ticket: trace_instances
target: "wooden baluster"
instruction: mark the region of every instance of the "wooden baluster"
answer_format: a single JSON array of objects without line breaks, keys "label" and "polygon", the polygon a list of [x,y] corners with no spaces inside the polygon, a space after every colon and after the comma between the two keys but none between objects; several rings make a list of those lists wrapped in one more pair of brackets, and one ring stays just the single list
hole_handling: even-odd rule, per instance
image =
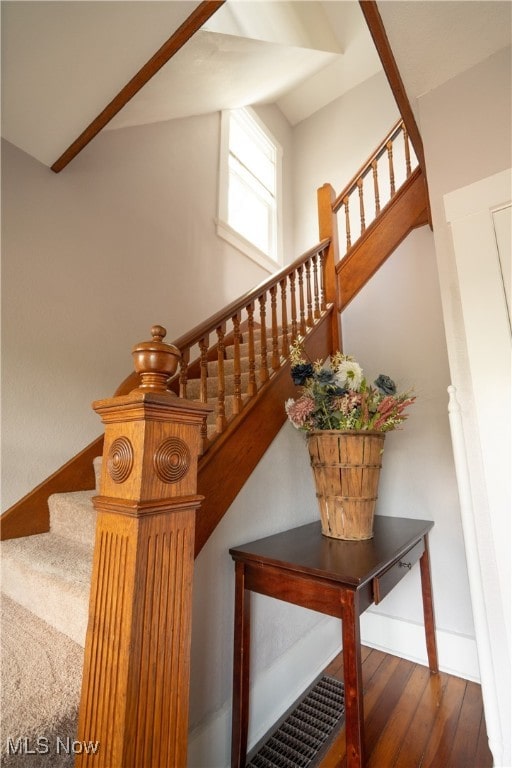
[{"label": "wooden baluster", "polygon": [[405,156],[406,166],[406,176],[408,179],[411,174],[411,164],[410,149],[409,138],[406,126],[402,124],[403,137],[404,143]]},{"label": "wooden baluster", "polygon": [[299,323],[300,333],[303,337],[306,332],[305,300],[304,297],[303,272],[303,267],[301,264],[297,269],[298,278],[299,300],[299,312],[300,310]]},{"label": "wooden baluster", "polygon": [[242,408],[241,385],[241,372],[240,349],[240,338],[241,340],[240,325],[241,315],[238,311],[232,318],[233,325],[234,345],[234,361],[233,366],[234,370],[234,374],[233,378],[234,382],[234,399],[233,412],[235,415],[239,414]]},{"label": "wooden baluster", "polygon": [[168,377],[176,372],[179,356],[177,348],[164,343],[165,328],[153,326],[153,340],[135,346],[133,353],[136,371],[140,374],[142,384],[127,395],[96,401],[93,406],[106,425],[100,491],[93,501],[97,514],[96,531],[77,739],[82,743],[100,742],[97,754],[82,752],[75,756],[76,768],[123,768],[134,765],[138,768],[170,768],[187,765],[188,715],[195,519],[202,497],[197,494],[197,463],[200,446],[200,428],[209,406],[179,398],[166,389]]},{"label": "wooden baluster", "polygon": [[349,201],[349,197],[348,195],[343,199],[343,203],[345,211],[345,223],[346,231],[347,253],[351,246],[351,235],[350,222]]},{"label": "wooden baluster", "polygon": [[267,381],[269,377],[267,354],[267,343],[266,320],[266,294],[264,293],[258,299],[260,307],[260,382],[263,383]]},{"label": "wooden baluster", "polygon": [[183,398],[187,398],[188,367],[190,358],[190,350],[185,348],[181,355],[180,364],[179,387],[179,395]]},{"label": "wooden baluster", "polygon": [[374,185],[375,207],[375,216],[378,216],[380,212],[380,200],[378,180],[378,162],[376,158],[372,162],[372,168]]},{"label": "wooden baluster", "polygon": [[256,368],[255,353],[254,326],[254,302],[251,302],[246,308],[248,316],[248,344],[249,366],[249,371],[248,394],[251,397],[255,396],[257,392]]},{"label": "wooden baluster", "polygon": [[357,184],[359,195],[360,212],[361,234],[365,233],[364,232],[366,227],[365,222],[364,198],[363,193],[363,185],[364,179],[360,177],[357,182]]},{"label": "wooden baluster", "polygon": [[270,289],[271,305],[271,321],[272,343],[272,370],[278,370],[280,366],[279,341],[279,333],[277,315],[277,286],[272,286]]},{"label": "wooden baluster", "polygon": [[320,280],[321,302],[321,308],[324,312],[327,308],[325,289],[324,282],[325,266],[325,262],[327,258],[327,250],[325,249],[319,253],[320,261]]},{"label": "wooden baluster", "polygon": [[227,424],[225,408],[225,377],[224,370],[225,348],[224,338],[225,336],[225,322],[216,328],[217,339],[218,383],[217,399],[216,422],[216,428],[218,435],[223,432]]},{"label": "wooden baluster", "polygon": [[395,195],[395,181],[393,161],[393,145],[392,141],[388,141],[386,145],[388,157],[389,165],[390,188],[390,192],[391,198]]},{"label": "wooden baluster", "polygon": [[308,259],[305,264],[306,282],[307,311],[307,326],[311,327],[314,323],[313,316],[312,293],[311,286],[311,261]]},{"label": "wooden baluster", "polygon": [[207,402],[208,398],[208,358],[209,336],[208,335],[200,339],[199,343],[200,355],[200,402]]},{"label": "wooden baluster", "polygon": [[321,316],[320,309],[320,296],[319,292],[318,269],[319,260],[317,253],[312,256],[313,273],[314,283],[314,316],[317,320]]},{"label": "wooden baluster", "polygon": [[280,282],[281,292],[281,313],[282,335],[282,355],[285,359],[289,353],[289,346],[287,312],[287,280],[285,276]]},{"label": "wooden baluster", "polygon": [[296,298],[296,272],[292,271],[289,276],[290,285],[291,305],[291,321],[292,343],[297,339],[298,333],[297,313]]},{"label": "wooden baluster", "polygon": [[[198,344],[200,352],[200,400],[202,403],[206,403],[208,399],[208,357],[209,335],[206,336],[201,338]],[[208,444],[208,429],[206,419],[202,426],[202,433],[201,431],[203,451],[204,452]]]}]

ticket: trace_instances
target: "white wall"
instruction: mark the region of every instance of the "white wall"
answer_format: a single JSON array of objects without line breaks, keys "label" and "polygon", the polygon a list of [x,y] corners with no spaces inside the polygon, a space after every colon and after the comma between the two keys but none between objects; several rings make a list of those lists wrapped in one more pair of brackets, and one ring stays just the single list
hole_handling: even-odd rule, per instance
[{"label": "white wall", "polygon": [[[510,538],[507,534],[510,518],[510,501],[503,510],[491,510],[484,472],[475,396],[468,356],[468,348],[472,343],[464,318],[458,272],[452,237],[445,213],[445,196],[510,168],[512,164],[511,48],[506,48],[419,99],[419,111],[427,165],[438,268],[451,376],[461,408],[467,465],[471,486],[472,523],[476,534],[476,544],[470,565],[477,578],[472,590],[479,652],[487,673],[482,676],[482,687],[489,739],[496,765],[509,766],[512,762],[510,719],[510,650],[507,634],[510,606],[510,582],[506,575],[510,557]],[[488,328],[488,355],[496,354],[492,328]],[[483,261],[494,257],[483,249],[480,255]],[[492,375],[489,384],[489,396],[493,398]],[[483,294],[478,301],[486,301]],[[464,311],[472,310],[466,305]]]},{"label": "white wall", "polygon": [[[3,376],[2,429],[3,454],[2,509],[7,508],[101,433],[101,424],[89,406],[92,400],[109,396],[132,369],[130,350],[134,343],[150,338],[149,330],[155,321],[166,326],[171,341],[265,278],[266,272],[216,236],[219,114],[103,133],[58,176],[6,141],[2,145],[2,372]],[[276,107],[266,107],[267,117],[289,157],[290,128]],[[285,243],[289,252],[291,196],[287,195]],[[283,181],[288,191],[289,168]]]}]

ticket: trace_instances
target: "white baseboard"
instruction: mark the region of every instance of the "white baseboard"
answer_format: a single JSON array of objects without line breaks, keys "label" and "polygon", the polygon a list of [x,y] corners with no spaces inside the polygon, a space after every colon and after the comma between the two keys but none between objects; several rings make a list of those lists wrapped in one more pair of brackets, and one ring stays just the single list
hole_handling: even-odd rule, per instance
[{"label": "white baseboard", "polygon": [[[361,633],[362,643],[387,653],[405,658],[419,664],[428,665],[425,640],[424,624],[417,624],[368,610],[361,617]],[[436,634],[439,665],[441,671],[479,683],[480,677],[476,641],[473,637],[437,629]]]}]

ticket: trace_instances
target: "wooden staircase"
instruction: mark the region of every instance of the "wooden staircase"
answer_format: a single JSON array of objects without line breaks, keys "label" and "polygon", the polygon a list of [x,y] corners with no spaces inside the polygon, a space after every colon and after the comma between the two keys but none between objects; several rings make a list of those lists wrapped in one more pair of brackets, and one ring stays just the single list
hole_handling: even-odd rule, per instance
[{"label": "wooden staircase", "polygon": [[[179,369],[167,386],[179,396],[179,402],[196,401],[198,407],[213,406],[212,412],[201,428],[199,457],[197,467],[197,497],[205,497],[190,529],[195,538],[194,553],[198,554],[273,440],[286,418],[284,401],[295,394],[288,357],[290,345],[298,336],[303,337],[306,351],[312,360],[323,359],[340,347],[339,314],[413,228],[428,223],[428,202],[425,179],[420,168],[412,169],[408,140],[403,123],[399,122],[342,193],[336,197],[333,188],[326,184],[319,191],[320,242],[294,262],[173,343],[180,352]],[[54,493],[94,489],[93,459],[103,453],[103,436],[92,443],[44,482],[2,515],[1,540],[49,531],[48,497]],[[131,397],[139,382],[138,374],[130,374],[114,394],[121,400]],[[390,190],[389,199],[381,204],[379,185],[379,164],[386,161]],[[393,151],[399,141],[404,147],[403,180],[396,179]],[[359,231],[354,241],[350,201],[354,193],[358,200]],[[368,180],[372,182],[375,215],[367,225]],[[337,232],[343,227],[348,250],[341,260]]]}]

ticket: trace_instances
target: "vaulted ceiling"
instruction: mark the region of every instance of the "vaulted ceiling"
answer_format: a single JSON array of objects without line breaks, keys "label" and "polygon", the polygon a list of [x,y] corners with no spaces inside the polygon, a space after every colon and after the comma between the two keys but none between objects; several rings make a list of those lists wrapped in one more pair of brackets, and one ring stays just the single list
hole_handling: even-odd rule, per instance
[{"label": "vaulted ceiling", "polygon": [[[140,90],[108,124],[108,130],[253,104],[276,103],[293,126],[380,70],[381,66],[357,0],[257,0],[253,2],[227,0],[159,72]],[[2,0],[2,136],[47,165],[52,164],[201,3],[195,0],[82,1]],[[417,97],[510,43],[510,2],[479,1],[383,0],[377,4],[413,109]]]}]

